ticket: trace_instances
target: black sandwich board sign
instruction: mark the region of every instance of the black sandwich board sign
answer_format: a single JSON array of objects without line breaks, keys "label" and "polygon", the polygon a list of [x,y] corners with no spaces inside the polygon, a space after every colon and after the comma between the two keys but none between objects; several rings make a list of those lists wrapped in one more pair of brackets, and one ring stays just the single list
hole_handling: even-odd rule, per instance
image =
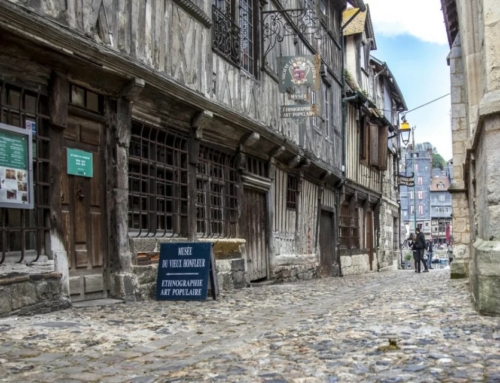
[{"label": "black sandwich board sign", "polygon": [[195,242],[185,243],[165,243],[161,244],[160,251],[157,282],[157,292],[156,296],[157,300],[206,300],[208,287],[209,273],[213,299],[216,299],[217,293],[215,263],[212,251],[212,243]]}]

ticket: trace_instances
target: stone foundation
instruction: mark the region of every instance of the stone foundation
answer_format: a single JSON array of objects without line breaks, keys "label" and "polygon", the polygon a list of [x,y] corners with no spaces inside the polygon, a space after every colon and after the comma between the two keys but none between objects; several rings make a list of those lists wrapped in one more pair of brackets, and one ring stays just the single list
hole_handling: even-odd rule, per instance
[{"label": "stone foundation", "polygon": [[276,282],[289,282],[301,280],[308,280],[319,277],[319,266],[318,262],[311,262],[313,263],[303,264],[282,265],[274,267],[271,274],[271,278]]},{"label": "stone foundation", "polygon": [[479,239],[473,244],[473,257],[470,263],[470,278],[472,295],[476,308],[480,314],[491,315],[500,315],[500,241],[486,241]]},{"label": "stone foundation", "polygon": [[29,315],[46,313],[70,307],[71,303],[70,299],[62,293],[62,286],[61,282],[62,274],[57,272],[47,272],[49,273],[31,274],[12,273],[0,277],[0,317],[4,317],[14,315]]},{"label": "stone foundation", "polygon": [[[369,261],[369,254],[358,254],[356,255],[341,255],[341,266],[343,275],[354,275],[363,274],[371,271]],[[373,271],[377,271],[376,263],[376,259],[374,259]]]},{"label": "stone foundation", "polygon": [[467,278],[469,275],[469,263],[471,260],[469,252],[469,248],[468,245],[463,244],[459,244],[454,246],[453,251],[453,260],[450,266],[450,278],[455,279]]}]

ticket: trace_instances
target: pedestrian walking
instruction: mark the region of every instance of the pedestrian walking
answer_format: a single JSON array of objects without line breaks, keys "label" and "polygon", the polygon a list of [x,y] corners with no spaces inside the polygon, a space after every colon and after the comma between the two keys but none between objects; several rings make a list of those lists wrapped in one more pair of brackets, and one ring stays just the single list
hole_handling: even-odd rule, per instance
[{"label": "pedestrian walking", "polygon": [[421,261],[424,266],[424,268],[423,272],[428,272],[427,264],[426,263],[424,259],[425,249],[426,245],[425,236],[417,226],[416,233],[415,248],[417,253],[416,260],[416,272],[421,273],[421,268],[420,263]]},{"label": "pedestrian walking", "polygon": [[432,265],[433,253],[433,239],[434,238],[430,237],[426,244],[427,258],[427,265],[428,269],[433,269]]},{"label": "pedestrian walking", "polygon": [[410,236],[407,241],[408,248],[412,250],[415,268],[415,272],[417,272],[417,267],[418,255],[416,247],[416,234],[410,234]]}]

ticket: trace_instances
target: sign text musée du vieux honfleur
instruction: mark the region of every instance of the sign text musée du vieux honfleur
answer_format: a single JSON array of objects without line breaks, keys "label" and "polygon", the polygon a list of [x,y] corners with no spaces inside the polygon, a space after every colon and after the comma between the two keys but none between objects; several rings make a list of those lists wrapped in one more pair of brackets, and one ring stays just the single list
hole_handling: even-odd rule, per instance
[{"label": "sign text mus\u00e9e du vieux honfleur", "polygon": [[159,262],[157,284],[157,300],[205,300],[207,296],[209,273],[211,271],[212,293],[215,300],[215,273],[212,264],[212,243],[161,243]]}]

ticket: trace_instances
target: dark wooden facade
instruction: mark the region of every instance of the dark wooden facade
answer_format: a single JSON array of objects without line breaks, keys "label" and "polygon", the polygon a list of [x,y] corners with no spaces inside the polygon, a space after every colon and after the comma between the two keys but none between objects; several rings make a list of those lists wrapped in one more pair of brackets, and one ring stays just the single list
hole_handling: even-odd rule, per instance
[{"label": "dark wooden facade", "polygon": [[[140,256],[157,252],[162,241],[209,240],[219,246],[216,253],[220,264],[237,257],[246,260],[247,281],[317,275],[321,264],[324,275],[338,274],[336,188],[342,178],[341,49],[340,20],[345,1],[321,1],[308,6],[321,17],[329,32],[321,41],[305,35],[285,39],[263,56],[269,43],[262,35],[262,11],[307,6],[300,1],[288,3],[231,1],[223,3],[198,0],[150,0],[142,2],[119,0],[48,1],[22,4],[16,1],[0,0],[0,78],[3,90],[13,88],[23,97],[35,97],[37,106],[32,112],[19,99],[16,104],[2,95],[2,122],[22,127],[28,117],[36,119],[38,130],[34,139],[37,145],[36,208],[31,213],[2,209],[2,251],[6,259],[25,254],[31,259],[43,256],[53,259],[73,300],[113,295],[133,299],[138,293],[137,271]],[[281,119],[278,111],[286,96],[278,92],[276,60],[278,56],[321,53],[323,59],[321,87],[314,97],[321,111],[318,117],[300,121]],[[81,149],[94,154],[94,176],[90,180],[66,174],[65,148]],[[232,36],[227,21],[241,28],[238,37]],[[220,43],[221,34],[233,42],[232,50]],[[221,12],[222,7],[230,7],[233,12]]]}]

